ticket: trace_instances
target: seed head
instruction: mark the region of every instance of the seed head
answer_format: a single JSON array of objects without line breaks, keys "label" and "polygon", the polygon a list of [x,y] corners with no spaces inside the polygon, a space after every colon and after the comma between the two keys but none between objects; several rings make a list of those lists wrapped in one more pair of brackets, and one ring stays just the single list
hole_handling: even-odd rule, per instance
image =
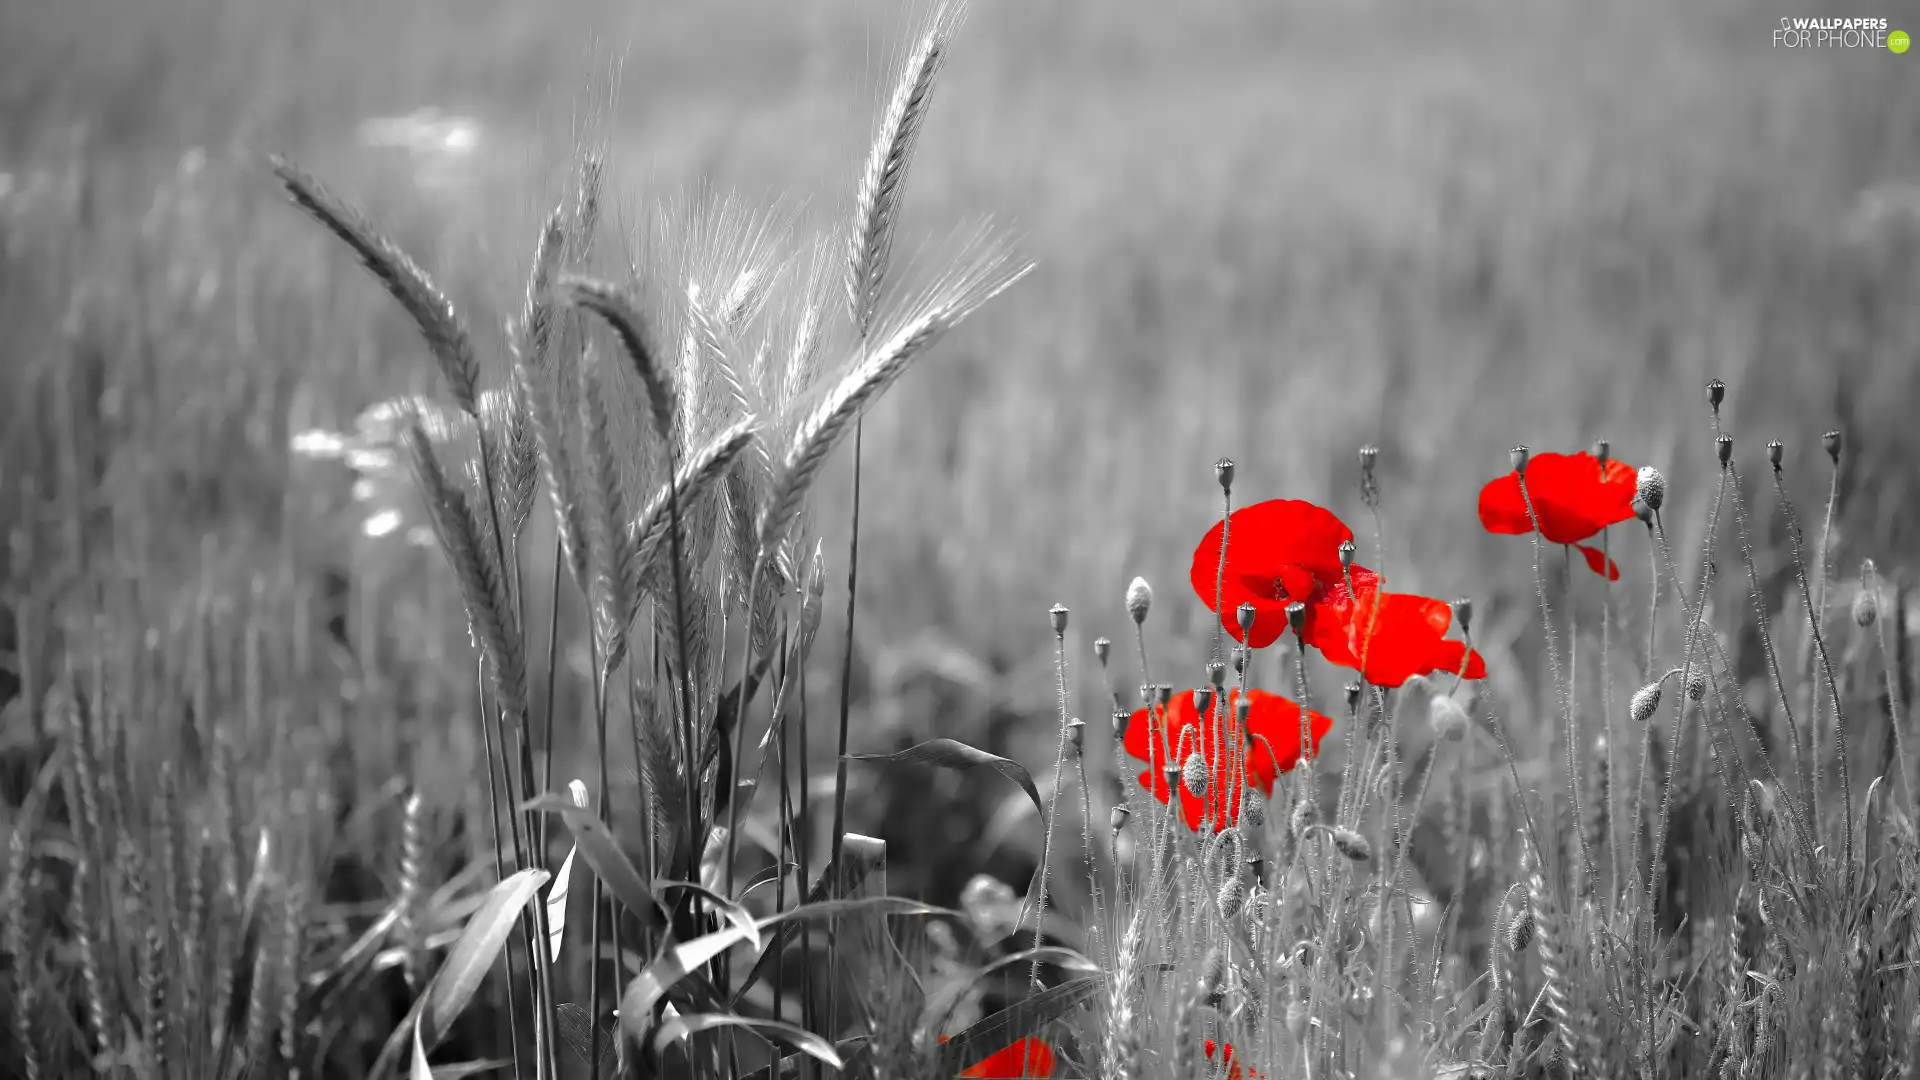
[{"label": "seed head", "polygon": [[1731,436],[1723,434],[1716,438],[1716,451],[1719,462],[1724,468],[1730,461],[1732,456],[1732,440]]},{"label": "seed head", "polygon": [[1349,682],[1344,689],[1346,703],[1350,714],[1357,712],[1358,705],[1364,688],[1359,681]]},{"label": "seed head", "polygon": [[1110,720],[1113,734],[1116,738],[1123,737],[1126,730],[1130,723],[1131,715],[1124,710],[1117,709],[1112,712]]},{"label": "seed head", "polygon": [[1635,723],[1645,723],[1651,717],[1658,707],[1662,692],[1661,683],[1657,681],[1644,686],[1633,694],[1630,700],[1630,716]]},{"label": "seed head", "polygon": [[1063,637],[1068,625],[1069,617],[1069,609],[1057,603],[1049,609],[1050,621],[1056,637]]},{"label": "seed head", "polygon": [[1151,608],[1153,596],[1151,587],[1144,577],[1137,576],[1130,584],[1126,592],[1125,600],[1126,608],[1136,624],[1143,624]]},{"label": "seed head", "polygon": [[1603,470],[1610,460],[1610,441],[1604,438],[1595,439],[1592,449],[1592,455],[1597,459]]},{"label": "seed head", "polygon": [[1344,857],[1355,862],[1365,862],[1371,860],[1372,850],[1370,842],[1359,832],[1343,827],[1337,827],[1331,830],[1332,840],[1335,847]]},{"label": "seed head", "polygon": [[1373,475],[1379,453],[1378,447],[1372,444],[1365,444],[1358,450],[1358,457],[1364,478],[1370,479]]},{"label": "seed head", "polygon": [[1174,688],[1171,683],[1160,683],[1156,689],[1156,694],[1158,702],[1164,709],[1170,703]]},{"label": "seed head", "polygon": [[1823,444],[1833,463],[1837,466],[1844,441],[1841,433],[1837,428],[1823,433]]},{"label": "seed head", "polygon": [[1302,797],[1295,804],[1290,815],[1289,828],[1292,835],[1298,838],[1317,821],[1317,806],[1310,798]]},{"label": "seed head", "polygon": [[1217,480],[1224,493],[1230,494],[1235,473],[1235,463],[1229,458],[1222,457],[1214,465]]},{"label": "seed head", "polygon": [[1473,615],[1473,601],[1469,598],[1463,597],[1456,600],[1452,606],[1455,619],[1459,624],[1464,635],[1470,633]]},{"label": "seed head", "polygon": [[1697,702],[1704,698],[1708,684],[1706,673],[1696,670],[1687,677],[1685,693],[1690,700]]},{"label": "seed head", "polygon": [[1182,783],[1183,772],[1180,766],[1169,762],[1162,770],[1170,793]]},{"label": "seed head", "polygon": [[1117,805],[1112,809],[1109,819],[1110,828],[1113,833],[1118,833],[1126,826],[1130,813],[1129,808],[1123,805]]},{"label": "seed head", "polygon": [[1236,646],[1232,652],[1232,663],[1236,675],[1244,674],[1248,657],[1248,650],[1243,646]]},{"label": "seed head", "polygon": [[1429,702],[1429,722],[1436,735],[1449,741],[1459,741],[1466,735],[1470,722],[1464,707],[1450,695],[1435,695]]},{"label": "seed head", "polygon": [[1711,408],[1717,412],[1724,399],[1726,386],[1722,380],[1716,378],[1709,381],[1706,386],[1706,391]]},{"label": "seed head", "polygon": [[1249,788],[1244,795],[1240,809],[1240,826],[1244,829],[1254,831],[1262,830],[1266,823],[1268,810],[1266,798],[1255,789]]},{"label": "seed head", "polygon": [[1250,715],[1251,702],[1249,696],[1239,696],[1234,699],[1233,706],[1235,718],[1243,731]]},{"label": "seed head", "polygon": [[1143,707],[1150,706],[1154,704],[1156,692],[1156,686],[1153,684],[1141,684],[1139,688],[1140,701]]},{"label": "seed head", "polygon": [[1204,798],[1208,784],[1208,772],[1207,763],[1203,755],[1197,751],[1190,754],[1186,760],[1182,769],[1182,780],[1188,792],[1197,798]]},{"label": "seed head", "polygon": [[1352,539],[1342,540],[1338,550],[1339,557],[1343,570],[1351,571],[1357,552],[1357,547]]},{"label": "seed head", "polygon": [[1531,905],[1524,902],[1506,928],[1505,935],[1506,943],[1510,952],[1516,954],[1523,953],[1529,946],[1533,938],[1536,926],[1534,913]]},{"label": "seed head", "polygon": [[1304,627],[1304,619],[1306,612],[1306,605],[1298,600],[1288,604],[1286,612],[1290,629],[1298,636],[1302,634]]},{"label": "seed head", "polygon": [[1768,459],[1773,469],[1777,472],[1781,470],[1784,447],[1781,440],[1775,439],[1769,442],[1767,446]]},{"label": "seed head", "polygon": [[1197,714],[1204,716],[1211,710],[1214,695],[1214,691],[1209,687],[1203,687],[1192,690],[1192,699]]},{"label": "seed head", "polygon": [[1636,486],[1636,500],[1647,508],[1651,512],[1658,512],[1663,505],[1666,486],[1664,475],[1655,466],[1643,466],[1638,470]]},{"label": "seed head", "polygon": [[1531,454],[1525,445],[1514,446],[1510,451],[1510,464],[1514,472],[1523,474]]},{"label": "seed head", "polygon": [[1257,610],[1251,602],[1242,602],[1236,610],[1236,619],[1243,636],[1249,634],[1257,617]]},{"label": "seed head", "polygon": [[1111,640],[1104,635],[1095,639],[1093,645],[1097,660],[1104,667],[1108,664],[1112,646]]},{"label": "seed head", "polygon": [[1084,747],[1084,722],[1078,717],[1071,719],[1068,724],[1068,732],[1069,738],[1076,752],[1082,751]]},{"label": "seed head", "polygon": [[1851,612],[1856,625],[1863,628],[1872,626],[1877,620],[1877,601],[1874,592],[1862,587],[1855,595],[1852,604]]},{"label": "seed head", "polygon": [[1226,667],[1225,663],[1218,661],[1211,661],[1208,665],[1209,680],[1211,684],[1217,691],[1224,686]]}]

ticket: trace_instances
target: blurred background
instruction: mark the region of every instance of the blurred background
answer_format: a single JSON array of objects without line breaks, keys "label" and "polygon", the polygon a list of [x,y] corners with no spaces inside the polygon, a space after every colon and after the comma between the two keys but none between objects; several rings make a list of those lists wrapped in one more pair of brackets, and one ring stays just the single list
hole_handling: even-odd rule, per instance
[{"label": "blurred background", "polygon": [[[1515,443],[1570,452],[1606,436],[1618,458],[1665,469],[1675,538],[1699,537],[1715,467],[1702,383],[1725,378],[1737,451],[1757,478],[1765,441],[1783,439],[1788,485],[1810,519],[1826,497],[1825,429],[1847,433],[1834,564],[1850,576],[1866,554],[1910,585],[1920,513],[1920,305],[1920,53],[1772,48],[1781,15],[1873,15],[1920,32],[1920,4],[1842,10],[1763,3],[1383,2],[974,0],[934,103],[906,200],[903,252],[984,215],[1016,231],[1038,269],[907,376],[867,421],[855,697],[856,751],[952,733],[1043,768],[1056,738],[1049,603],[1068,604],[1077,707],[1098,730],[1108,713],[1089,640],[1129,634],[1121,594],[1135,573],[1160,587],[1153,628],[1164,679],[1197,683],[1210,630],[1185,581],[1193,547],[1219,510],[1211,463],[1238,461],[1240,502],[1285,495],[1323,503],[1368,535],[1354,451],[1381,447],[1383,567],[1405,591],[1474,598],[1496,690],[1527,703],[1538,671],[1529,544],[1481,532],[1474,497]],[[0,620],[0,701],[31,679],[27,624],[56,639],[62,612],[126,591],[159,629],[208,592],[276,606],[297,637],[330,630],[383,659],[371,676],[290,685],[279,722],[309,739],[347,802],[417,783],[444,807],[477,797],[474,737],[459,712],[473,666],[442,558],[370,523],[347,470],[288,452],[302,430],[347,430],[365,407],[435,383],[412,326],[336,244],[286,206],[259,155],[284,152],[365,209],[455,296],[496,364],[539,220],[564,189],[583,120],[601,103],[614,226],[636,230],[657,203],[725,191],[818,228],[844,217],[890,69],[917,10],[884,0],[333,0],[5,0],[0,14],[0,514],[12,523],[9,601],[34,620]],[[864,774],[851,823],[893,841],[892,886],[948,903],[980,867],[1023,881],[1039,838],[998,778]],[[819,500],[830,613],[807,689],[820,716],[837,703],[849,473],[843,452]],[[1624,531],[1625,590],[1645,588],[1641,537]],[[1785,530],[1761,523],[1762,570],[1783,572]],[[389,826],[361,822],[361,843],[390,846]]]}]

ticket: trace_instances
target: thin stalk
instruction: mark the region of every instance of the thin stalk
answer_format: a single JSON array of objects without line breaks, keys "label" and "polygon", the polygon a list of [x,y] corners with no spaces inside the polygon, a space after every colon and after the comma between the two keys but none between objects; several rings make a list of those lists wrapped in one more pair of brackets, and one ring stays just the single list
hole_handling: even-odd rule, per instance
[{"label": "thin stalk", "polygon": [[[601,1011],[601,980],[598,970],[601,958],[601,905],[603,897],[603,885],[599,874],[594,874],[590,904],[589,1007],[590,1076],[600,1076],[601,1046],[598,1034]],[[603,826],[610,822],[610,797],[606,737],[606,676],[596,640],[591,648],[594,672],[593,703],[599,791],[596,806],[597,817]],[[615,976],[619,975],[619,946],[615,942]],[[618,926],[617,913],[614,918],[614,933],[617,940]]]},{"label": "thin stalk", "polygon": [[[1069,734],[1069,703],[1063,622],[1056,634],[1056,661],[1060,731],[1047,816],[1043,831],[1043,849],[1037,875],[1038,884],[1034,900],[1034,944],[1036,949],[1042,944],[1047,896],[1047,882],[1057,815],[1057,809]],[[1037,952],[1030,966],[1030,988],[1039,984],[1040,959]],[[1031,1071],[1031,1043],[1026,1043],[1027,1049],[1023,1054],[1023,1073]]]},{"label": "thin stalk", "polygon": [[[509,877],[505,849],[499,823],[499,781],[495,766],[496,759],[493,729],[489,722],[488,695],[484,659],[476,663],[476,688],[482,713],[480,726],[483,734],[483,749],[488,761],[489,823],[493,841],[497,879],[504,881]],[[513,967],[511,950],[505,950],[501,959],[506,968],[509,1000],[509,1033],[513,1059],[517,1065],[521,1058],[521,1043],[518,1029],[519,995]],[[504,757],[497,763],[504,767]]]},{"label": "thin stalk", "polygon": [[1603,563],[1608,572],[1603,574],[1602,653],[1601,687],[1605,745],[1605,769],[1606,779],[1601,795],[1604,802],[1607,824],[1607,842],[1610,866],[1608,909],[1609,917],[1616,909],[1622,875],[1620,855],[1618,812],[1615,791],[1618,781],[1612,734],[1614,716],[1611,677],[1611,620],[1612,562],[1610,554],[1610,527],[1601,531]]},{"label": "thin stalk", "polygon": [[[823,873],[834,873],[842,854],[845,822],[852,670],[857,596],[863,421],[856,418],[853,452],[853,485],[850,524],[847,614],[840,685],[834,804],[828,861]],[[827,1006],[830,1042],[837,1034],[837,979],[828,971]],[[829,950],[837,952],[838,919],[829,921]]]}]

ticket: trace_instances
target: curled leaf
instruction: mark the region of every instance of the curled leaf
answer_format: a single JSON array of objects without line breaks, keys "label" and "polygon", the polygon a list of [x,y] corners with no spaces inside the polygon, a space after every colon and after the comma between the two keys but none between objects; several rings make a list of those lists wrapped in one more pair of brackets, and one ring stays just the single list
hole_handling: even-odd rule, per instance
[{"label": "curled leaf", "polygon": [[1045,821],[1046,813],[1037,785],[1029,771],[1017,762],[979,749],[961,741],[947,738],[936,738],[890,754],[848,754],[849,760],[875,761],[898,764],[919,764],[964,771],[985,767],[1020,785],[1029,798],[1041,820]]}]

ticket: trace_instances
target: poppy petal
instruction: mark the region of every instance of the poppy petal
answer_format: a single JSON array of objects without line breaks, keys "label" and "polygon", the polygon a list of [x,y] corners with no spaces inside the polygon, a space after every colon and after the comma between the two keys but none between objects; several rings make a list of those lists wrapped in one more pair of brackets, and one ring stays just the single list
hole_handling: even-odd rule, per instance
[{"label": "poppy petal", "polygon": [[980,1080],[1018,1080],[1022,1078],[1042,1078],[1052,1076],[1056,1063],[1055,1053],[1049,1042],[1033,1037],[1024,1037],[961,1072],[958,1076]]},{"label": "poppy petal", "polygon": [[1584,545],[1576,545],[1591,570],[1611,581],[1618,581],[1621,576],[1618,564],[1609,558],[1600,550]]},{"label": "poppy petal", "polygon": [[1509,473],[1486,484],[1479,494],[1478,511],[1483,526],[1487,531],[1499,534],[1522,535],[1533,532],[1533,523],[1521,491],[1518,473]]}]

